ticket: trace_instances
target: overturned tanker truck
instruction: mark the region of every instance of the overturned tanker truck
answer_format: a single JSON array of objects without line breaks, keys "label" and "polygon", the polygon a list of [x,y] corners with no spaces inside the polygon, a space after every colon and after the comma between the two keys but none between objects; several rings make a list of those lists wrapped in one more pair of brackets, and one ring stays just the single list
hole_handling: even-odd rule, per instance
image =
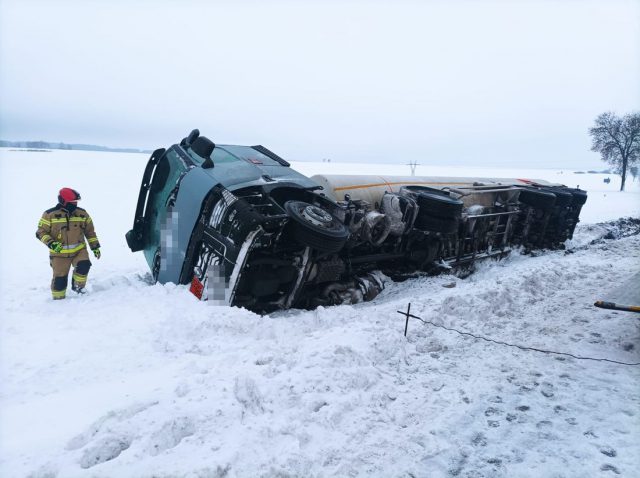
[{"label": "overturned tanker truck", "polygon": [[189,284],[191,292],[200,299],[242,307],[261,313],[288,308],[306,308],[371,300],[384,288],[383,278],[401,279],[417,272],[435,273],[445,270],[471,270],[476,260],[505,257],[515,246],[526,250],[563,247],[564,242],[572,237],[587,192],[540,180],[495,178],[319,175],[309,178],[292,169],[289,163],[263,146],[217,145],[194,130],[178,144],[153,152],[144,171],[132,229],[125,235],[131,251],[143,251],[155,281]]}]

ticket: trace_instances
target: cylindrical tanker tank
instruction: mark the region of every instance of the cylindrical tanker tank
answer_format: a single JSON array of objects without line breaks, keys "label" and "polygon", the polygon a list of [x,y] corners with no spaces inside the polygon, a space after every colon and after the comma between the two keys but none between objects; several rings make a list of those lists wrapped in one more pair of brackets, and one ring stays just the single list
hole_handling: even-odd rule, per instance
[{"label": "cylindrical tanker tank", "polygon": [[470,186],[477,182],[478,178],[431,177],[405,176],[350,175],[315,175],[310,178],[323,187],[323,193],[335,200],[343,200],[347,194],[353,199],[366,200],[372,204],[379,203],[385,192],[398,192],[402,186],[417,185],[440,189],[448,187],[459,187]]},{"label": "cylindrical tanker tank", "polygon": [[381,199],[385,192],[398,192],[402,186],[415,185],[439,189],[463,189],[481,186],[527,186],[533,184],[547,186],[560,186],[560,184],[551,183],[543,180],[538,180],[507,178],[452,177],[424,176],[389,176],[367,175],[315,175],[310,178],[318,184],[323,187],[323,193],[332,199],[337,201],[344,200],[346,194],[352,199],[358,199],[367,201],[372,204],[380,203]]},{"label": "cylindrical tanker tank", "polygon": [[365,200],[373,204],[379,203],[385,192],[399,192],[401,187],[411,185],[423,186],[438,189],[450,188],[454,189],[469,188],[475,185],[498,186],[517,185],[522,186],[527,184],[526,180],[467,177],[437,177],[415,176],[385,176],[363,175],[316,175],[311,177],[312,180],[323,187],[323,193],[335,200],[343,200],[347,194],[353,199]]}]

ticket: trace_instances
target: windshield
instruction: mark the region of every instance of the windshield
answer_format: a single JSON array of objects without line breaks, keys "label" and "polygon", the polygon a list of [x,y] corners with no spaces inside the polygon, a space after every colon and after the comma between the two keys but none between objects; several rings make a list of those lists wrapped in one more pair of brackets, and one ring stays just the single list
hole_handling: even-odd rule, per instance
[{"label": "windshield", "polygon": [[[227,163],[232,162],[240,160],[225,149],[219,146],[216,146],[211,156],[215,166],[217,164]],[[187,152],[196,165],[202,165],[205,159],[197,155],[190,147]]]},{"label": "windshield", "polygon": [[[214,152],[219,148],[227,151],[237,157],[258,165],[277,166],[281,166],[281,164],[262,153],[248,146],[238,146],[224,145],[216,148]],[[215,164],[215,157],[214,162]]]}]

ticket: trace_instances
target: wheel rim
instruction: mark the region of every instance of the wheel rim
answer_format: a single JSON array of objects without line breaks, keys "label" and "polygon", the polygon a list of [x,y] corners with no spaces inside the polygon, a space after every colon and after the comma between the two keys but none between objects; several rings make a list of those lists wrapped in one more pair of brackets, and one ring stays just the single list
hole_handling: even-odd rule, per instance
[{"label": "wheel rim", "polygon": [[333,217],[329,213],[318,207],[312,205],[308,205],[301,210],[301,216],[310,223],[320,227],[327,227],[332,223]]}]

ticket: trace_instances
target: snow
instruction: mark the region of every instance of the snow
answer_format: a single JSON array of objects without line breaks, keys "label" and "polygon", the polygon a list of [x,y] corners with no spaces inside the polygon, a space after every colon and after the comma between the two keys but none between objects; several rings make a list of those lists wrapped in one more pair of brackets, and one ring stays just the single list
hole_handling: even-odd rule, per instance
[{"label": "snow", "polygon": [[[606,185],[602,175],[576,175],[566,170],[489,170],[419,166],[416,174],[543,178],[590,191],[571,255],[558,250],[533,257],[515,254],[501,262],[484,263],[466,280],[451,276],[423,277],[390,284],[374,302],[306,311],[290,310],[262,317],[241,309],[216,306],[196,301],[185,286],[150,284],[145,259],[129,252],[123,237],[131,225],[146,155],[66,151],[20,152],[0,150],[0,192],[6,215],[1,255],[0,402],[0,475],[15,477],[103,477],[386,476],[445,477],[636,476],[640,467],[640,368],[523,351],[471,339],[412,320],[405,339],[403,311],[411,301],[413,313],[438,324],[516,344],[626,362],[640,362],[640,327],[634,314],[596,309],[593,302],[640,272],[640,235],[589,243],[606,235],[606,229],[593,223],[630,215],[640,218],[640,187],[629,181],[627,192],[619,193],[616,176]],[[89,294],[52,302],[49,292],[50,271],[46,249],[32,236],[42,211],[54,205],[57,190],[64,185],[80,191],[101,240],[103,255],[89,273]],[[362,172],[363,165],[300,162],[293,165],[307,176],[321,172]],[[367,165],[370,174],[408,174],[409,166]]]}]

